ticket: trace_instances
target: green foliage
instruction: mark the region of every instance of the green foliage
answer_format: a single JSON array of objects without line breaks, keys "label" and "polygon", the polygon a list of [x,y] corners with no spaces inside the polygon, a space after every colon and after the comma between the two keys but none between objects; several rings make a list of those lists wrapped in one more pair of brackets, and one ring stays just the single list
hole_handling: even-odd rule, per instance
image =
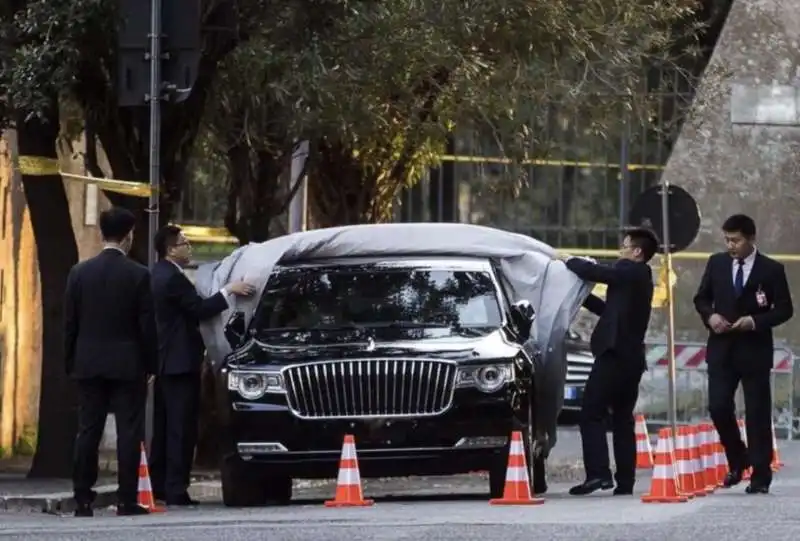
[{"label": "green foliage", "polygon": [[[580,113],[588,131],[601,135],[614,130],[620,118],[620,100],[630,109],[652,107],[652,103],[636,102],[645,67],[669,58],[678,39],[689,44],[696,29],[691,18],[697,5],[694,0],[672,2],[612,0],[594,0],[578,3],[567,0],[513,0],[495,1],[447,0],[395,0],[380,2],[325,2],[311,15],[297,10],[303,3],[288,3],[278,18],[263,20],[248,42],[227,60],[217,87],[219,108],[208,119],[223,146],[242,140],[252,149],[278,153],[284,160],[295,138],[312,140],[310,163],[312,190],[325,194],[316,198],[316,210],[340,215],[324,222],[382,219],[399,186],[412,182],[442,151],[443,138],[457,125],[464,130],[478,130],[497,143],[499,155],[519,159],[552,151],[540,143],[554,120],[547,115],[555,102],[563,115]],[[341,211],[355,209],[358,216],[344,218]],[[337,197],[341,200],[335,211],[329,202]]]}]

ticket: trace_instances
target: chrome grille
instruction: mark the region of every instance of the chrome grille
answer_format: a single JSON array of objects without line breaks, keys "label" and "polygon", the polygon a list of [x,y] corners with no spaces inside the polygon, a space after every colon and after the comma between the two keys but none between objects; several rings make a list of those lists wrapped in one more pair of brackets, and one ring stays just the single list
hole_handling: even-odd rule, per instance
[{"label": "chrome grille", "polygon": [[589,353],[578,352],[571,352],[567,354],[567,366],[566,385],[584,385],[587,380],[593,364],[594,360],[593,356]]},{"label": "chrome grille", "polygon": [[454,362],[439,360],[394,358],[390,359],[363,359],[324,361],[286,367],[282,371],[289,408],[298,417],[306,419],[339,419],[350,418],[431,416],[443,413],[451,406],[455,387],[457,367]]}]

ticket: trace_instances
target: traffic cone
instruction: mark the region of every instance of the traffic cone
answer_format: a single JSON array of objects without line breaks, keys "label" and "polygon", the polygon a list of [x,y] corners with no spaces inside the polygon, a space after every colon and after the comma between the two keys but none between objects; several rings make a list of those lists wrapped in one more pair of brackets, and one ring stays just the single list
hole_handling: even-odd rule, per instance
[{"label": "traffic cone", "polygon": [[701,463],[703,471],[703,482],[708,493],[713,493],[717,488],[715,456],[713,441],[713,426],[709,423],[702,423],[698,425],[700,441],[700,449]]},{"label": "traffic cone", "polygon": [[642,496],[641,501],[645,503],[675,503],[688,501],[688,496],[679,492],[677,477],[674,465],[675,458],[670,428],[663,428],[659,432],[654,459],[654,465],[650,491],[648,494]]},{"label": "traffic cone", "polygon": [[140,462],[138,476],[138,495],[137,500],[139,505],[148,509],[151,513],[156,512],[164,512],[165,508],[156,505],[151,482],[144,443],[140,443]]},{"label": "traffic cone", "polygon": [[325,507],[343,507],[370,506],[374,504],[374,500],[364,500],[363,495],[354,437],[347,433],[344,438],[340,462],[335,498],[324,502]]},{"label": "traffic cone", "polygon": [[773,456],[771,464],[771,468],[774,473],[778,471],[785,465],[780,459],[775,429],[773,420],[772,427],[772,436],[773,452]]},{"label": "traffic cone", "polygon": [[690,498],[694,497],[698,491],[694,481],[694,465],[691,459],[690,448],[689,429],[686,425],[677,427],[676,448],[674,453],[677,476],[677,484],[679,492]]},{"label": "traffic cone", "polygon": [[490,505],[537,505],[542,504],[546,501],[541,498],[534,498],[531,493],[529,478],[522,435],[521,431],[513,431],[509,448],[509,456],[504,487],[504,492],[501,498],[490,499]]},{"label": "traffic cone", "polygon": [[[748,446],[746,424],[744,419],[738,419],[737,423],[739,430],[741,439],[746,449]],[[748,467],[743,473],[742,480],[750,480],[752,473],[752,467]]]},{"label": "traffic cone", "polygon": [[701,436],[698,426],[689,426],[689,449],[690,457],[693,467],[693,481],[696,496],[706,496],[712,492],[706,486],[704,478],[704,469],[701,456]]},{"label": "traffic cone", "polygon": [[729,470],[727,459],[724,448],[719,438],[719,434],[715,428],[712,434],[713,438],[713,447],[715,459],[715,478],[717,486],[722,486],[724,480]]},{"label": "traffic cone", "polygon": [[653,456],[652,449],[645,418],[642,414],[637,414],[635,418],[635,425],[636,447],[637,454],[636,459],[636,469],[651,469],[653,466]]}]

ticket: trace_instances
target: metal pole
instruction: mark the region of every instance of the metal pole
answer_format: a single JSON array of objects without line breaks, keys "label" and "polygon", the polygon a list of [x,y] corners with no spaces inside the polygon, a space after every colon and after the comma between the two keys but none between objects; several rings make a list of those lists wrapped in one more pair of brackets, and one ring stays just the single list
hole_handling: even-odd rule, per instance
[{"label": "metal pole", "polygon": [[619,242],[622,242],[624,233],[621,231],[628,223],[628,206],[630,184],[629,157],[629,124],[627,121],[627,112],[624,113],[623,128],[620,145],[619,208],[619,223],[620,229]]},{"label": "metal pole", "polygon": [[673,440],[677,435],[677,409],[676,386],[676,368],[674,342],[675,338],[674,303],[674,297],[671,283],[672,267],[671,242],[669,232],[670,227],[669,216],[669,184],[662,175],[662,188],[661,192],[662,212],[662,240],[664,247],[665,266],[667,273],[667,304],[668,326],[667,336],[668,358],[668,392],[669,408],[668,414]]},{"label": "metal pole", "polygon": [[294,152],[292,158],[290,172],[290,188],[294,187],[295,183],[300,182],[300,185],[293,198],[290,204],[289,211],[289,232],[293,233],[306,230],[307,226],[307,179],[303,172],[308,155],[309,149],[309,145],[308,141],[301,141]]},{"label": "metal pole", "polygon": [[[148,96],[150,109],[150,149],[149,160],[150,164],[149,179],[150,191],[148,211],[149,215],[148,232],[148,265],[151,270],[155,263],[154,237],[159,225],[159,202],[160,172],[161,100],[161,89],[162,85],[161,74],[161,15],[162,5],[161,0],[151,0],[150,51],[150,91]],[[153,429],[153,388],[149,385],[146,409],[145,438],[149,450]]]}]

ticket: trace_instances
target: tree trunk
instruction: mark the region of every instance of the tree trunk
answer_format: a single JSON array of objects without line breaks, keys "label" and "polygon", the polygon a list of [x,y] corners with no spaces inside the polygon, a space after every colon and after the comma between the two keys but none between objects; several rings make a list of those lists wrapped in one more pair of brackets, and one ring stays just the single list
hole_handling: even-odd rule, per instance
[{"label": "tree trunk", "polygon": [[315,224],[319,227],[329,227],[367,223],[379,223],[391,221],[393,204],[400,189],[405,183],[405,178],[396,178],[377,168],[367,168],[353,156],[353,149],[324,142],[318,145],[313,171],[308,183],[310,210]]},{"label": "tree trunk", "polygon": [[[69,478],[72,472],[72,448],[77,429],[77,404],[75,388],[65,373],[63,361],[63,297],[67,276],[71,268],[79,260],[65,187],[59,175],[34,176],[22,175],[22,182],[34,234],[40,275],[42,304],[42,365],[38,436],[34,458],[28,476],[32,478]],[[34,118],[26,122],[21,120],[17,122],[18,155],[57,159],[57,140],[60,128],[57,112],[45,120]]]}]

